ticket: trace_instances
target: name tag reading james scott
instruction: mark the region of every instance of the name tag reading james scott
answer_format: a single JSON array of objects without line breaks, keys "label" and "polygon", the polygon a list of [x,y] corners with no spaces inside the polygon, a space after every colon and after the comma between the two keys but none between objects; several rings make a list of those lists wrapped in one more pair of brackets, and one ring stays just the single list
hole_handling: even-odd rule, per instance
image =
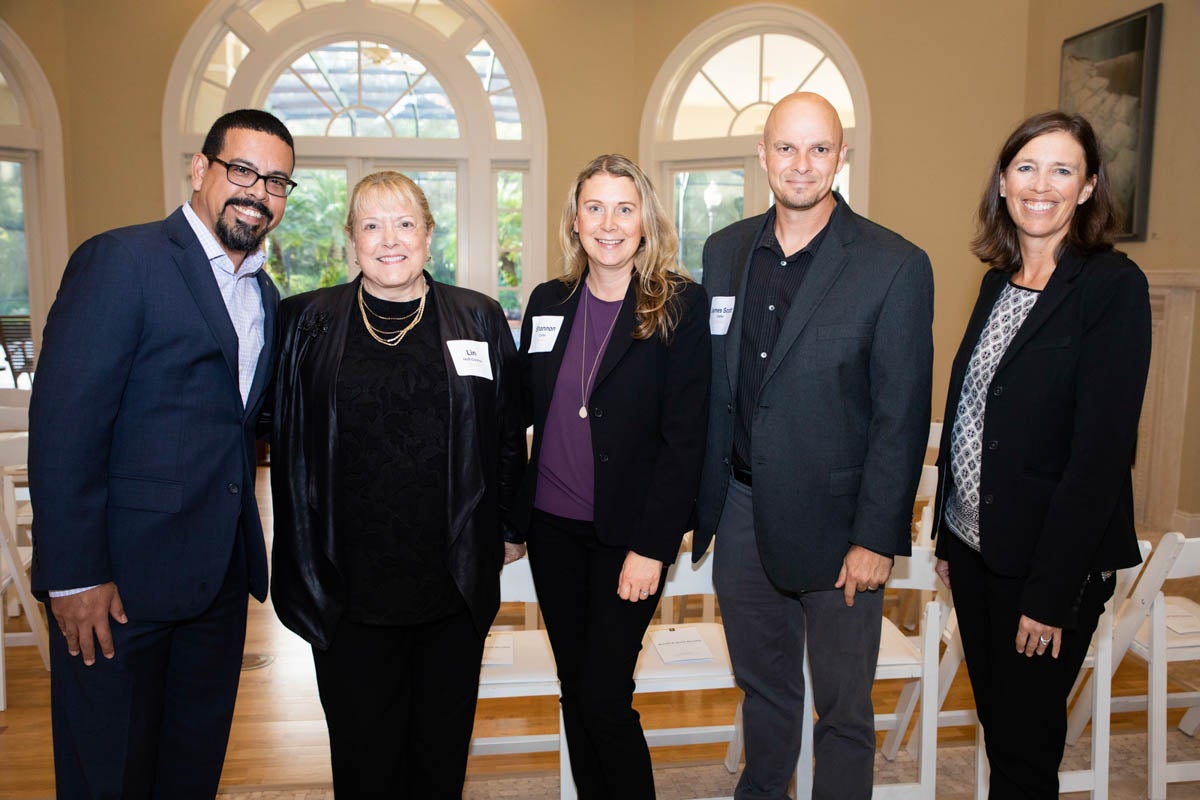
[{"label": "name tag reading james scott", "polygon": [[710,335],[727,335],[736,301],[735,296],[715,296],[711,298],[710,317]]},{"label": "name tag reading james scott", "polygon": [[529,350],[529,354],[552,351],[563,323],[564,317],[560,316],[534,316],[532,320],[532,335]]},{"label": "name tag reading james scott", "polygon": [[451,355],[458,376],[475,376],[491,380],[493,379],[489,355],[488,343],[484,341],[460,340],[447,340],[446,345]]}]

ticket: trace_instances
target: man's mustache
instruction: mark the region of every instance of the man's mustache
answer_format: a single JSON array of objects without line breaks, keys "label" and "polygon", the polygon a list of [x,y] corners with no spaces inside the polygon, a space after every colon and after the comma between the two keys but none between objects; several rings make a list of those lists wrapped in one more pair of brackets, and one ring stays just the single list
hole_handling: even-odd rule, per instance
[{"label": "man's mustache", "polygon": [[225,204],[226,207],[233,206],[242,206],[254,209],[263,215],[267,224],[273,220],[273,213],[264,203],[248,198],[233,197],[227,200]]}]

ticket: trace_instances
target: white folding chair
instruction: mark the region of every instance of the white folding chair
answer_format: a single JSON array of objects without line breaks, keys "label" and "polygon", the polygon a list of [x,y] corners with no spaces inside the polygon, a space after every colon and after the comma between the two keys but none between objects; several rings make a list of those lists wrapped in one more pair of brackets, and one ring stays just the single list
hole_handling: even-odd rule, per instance
[{"label": "white folding chair", "polygon": [[[1200,761],[1168,763],[1166,750],[1167,708],[1189,708],[1179,726],[1189,736],[1195,733],[1193,725],[1200,711],[1200,692],[1167,692],[1167,667],[1169,662],[1200,660],[1200,605],[1184,597],[1164,596],[1162,589],[1164,581],[1200,575],[1200,539],[1188,539],[1176,531],[1163,536],[1119,615],[1115,626],[1111,675],[1127,652],[1132,652],[1148,662],[1148,695],[1112,697],[1111,709],[1114,713],[1144,710],[1148,711],[1148,794],[1154,800],[1165,798],[1167,783],[1200,780]],[[1077,703],[1068,720],[1068,742],[1078,739],[1092,710]]]},{"label": "white folding chair", "polygon": [[[560,689],[553,655],[546,632],[538,629],[495,632],[488,635],[511,637],[513,658],[512,665],[487,664],[481,667],[479,694],[480,699],[547,696],[560,697]],[[570,768],[560,707],[558,732],[550,734],[483,737],[473,737],[470,753],[474,755],[509,754],[509,753],[559,751],[561,790],[562,800],[574,800],[576,792]],[[537,600],[528,558],[523,558],[504,566],[501,575],[501,601],[536,604]]]},{"label": "white folding chair", "polygon": [[[693,691],[733,688],[735,683],[723,627],[720,623],[711,622],[651,625],[645,636],[634,674],[637,694],[677,691]],[[713,596],[712,569],[713,554],[711,549],[694,565],[689,555],[681,555],[669,569],[662,593],[663,598],[692,595]],[[710,660],[666,663],[651,640],[656,632],[667,631],[673,628],[694,630],[712,655]],[[645,737],[649,746],[728,742],[734,733],[734,724],[725,725],[645,730]]]},{"label": "white folding chair", "polygon": [[[4,506],[0,515],[0,574],[7,574],[10,584],[14,589],[30,630],[26,632],[9,632],[3,634],[3,645],[36,645],[47,670],[49,669],[49,655],[47,625],[41,607],[32,594],[28,570],[32,561],[32,547],[19,545],[16,533],[16,527],[19,516],[16,500],[9,490],[11,473],[6,470],[3,474],[4,493],[0,498]],[[0,433],[0,467],[6,468],[24,464],[27,456],[28,434]]]}]

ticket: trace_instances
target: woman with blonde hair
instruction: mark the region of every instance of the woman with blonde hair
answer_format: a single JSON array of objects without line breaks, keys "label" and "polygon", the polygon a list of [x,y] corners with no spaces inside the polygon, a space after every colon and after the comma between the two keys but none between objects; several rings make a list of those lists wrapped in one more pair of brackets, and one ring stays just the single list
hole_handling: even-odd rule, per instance
[{"label": "woman with blonde hair", "polygon": [[532,571],[563,689],[561,699],[573,773],[581,798],[653,798],[654,788],[649,754],[632,699],[634,666],[668,566],[675,560],[683,533],[691,527],[705,438],[710,361],[705,292],[676,264],[677,236],[645,173],[623,155],[602,155],[587,165],[573,183],[564,207],[560,236],[564,257],[564,276],[536,287],[530,298],[522,327],[521,358],[527,420],[535,426],[531,461],[514,504],[513,522],[527,534]]},{"label": "woman with blonde hair", "polygon": [[335,792],[340,797],[461,798],[475,709],[484,638],[498,609],[500,564],[524,554],[516,536],[503,534],[502,516],[515,492],[525,457],[515,346],[505,317],[497,301],[470,290],[435,282],[426,270],[435,223],[423,192],[410,178],[394,171],[367,175],[353,190],[346,229],[360,275],[352,282],[291,297],[282,302],[271,474],[274,510],[273,603],[282,622],[312,645],[319,692],[329,731]]}]

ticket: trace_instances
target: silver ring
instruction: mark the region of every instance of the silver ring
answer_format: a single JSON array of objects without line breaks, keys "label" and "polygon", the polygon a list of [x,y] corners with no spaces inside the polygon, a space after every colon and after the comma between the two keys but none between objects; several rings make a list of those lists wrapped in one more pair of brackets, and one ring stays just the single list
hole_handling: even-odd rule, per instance
[{"label": "silver ring", "polygon": [[1039,636],[1039,641],[1042,646],[1045,646],[1051,643],[1052,637],[1049,639]]},{"label": "silver ring", "polygon": [[641,590],[640,592],[640,596],[644,598],[649,596],[647,595],[649,594],[647,590]]}]

